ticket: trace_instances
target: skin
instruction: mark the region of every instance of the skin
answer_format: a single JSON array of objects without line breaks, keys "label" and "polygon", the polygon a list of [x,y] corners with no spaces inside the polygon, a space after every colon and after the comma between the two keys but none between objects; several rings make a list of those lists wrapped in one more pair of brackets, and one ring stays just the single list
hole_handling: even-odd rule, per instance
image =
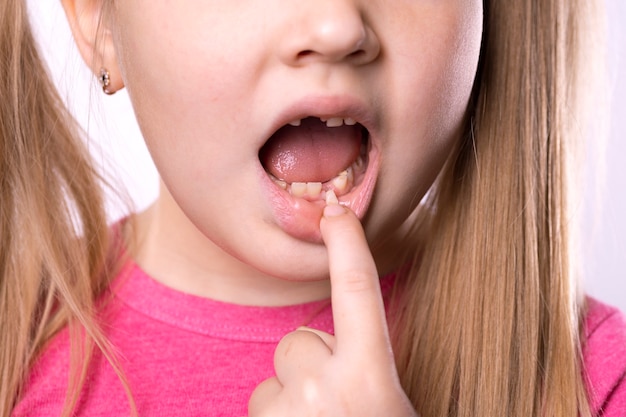
[{"label": "skin", "polygon": [[321,229],[324,241],[328,249],[332,292],[333,318],[335,330],[335,336],[313,329],[302,328],[286,336],[277,347],[274,360],[276,376],[261,383],[253,394],[249,404],[249,417],[302,415],[311,416],[417,416],[400,384],[394,362],[376,268],[360,223],[353,213],[336,205],[326,207],[321,223]]},{"label": "skin", "polygon": [[[377,277],[397,266],[388,260],[398,251],[391,243],[404,232],[404,224],[441,169],[461,134],[478,60],[482,28],[482,2],[478,0],[340,0],[243,2],[140,0],[115,2],[103,24],[104,32],[100,43],[95,41],[102,0],[62,0],[79,49],[96,74],[105,66],[111,75],[110,91],[127,87],[145,140],[162,177],[161,195],[151,208],[138,216],[137,262],[154,278],[178,290],[240,304],[285,305],[332,297],[335,336],[304,328],[286,336],[276,351],[276,377],[260,385],[250,401],[250,415],[348,415],[414,415],[398,382]],[[322,215],[323,203],[303,209],[283,202],[267,185],[257,154],[270,135],[291,117],[313,115],[351,116],[355,112],[372,136],[371,167],[376,188],[358,191],[371,203],[362,204],[346,198]],[[294,224],[305,231],[294,232]]]}]

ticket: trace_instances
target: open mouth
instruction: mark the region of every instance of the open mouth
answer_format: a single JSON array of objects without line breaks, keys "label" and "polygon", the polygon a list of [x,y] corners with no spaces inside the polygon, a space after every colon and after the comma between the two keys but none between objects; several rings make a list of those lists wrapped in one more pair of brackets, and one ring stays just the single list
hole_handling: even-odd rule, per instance
[{"label": "open mouth", "polygon": [[328,118],[309,117],[293,121],[277,130],[259,151],[259,158],[264,169],[274,183],[293,197],[313,202],[326,200],[328,192],[332,191],[342,203],[350,203],[340,198],[349,194],[362,183],[369,164],[369,154],[371,147],[369,132],[363,125],[348,117],[334,117]]}]

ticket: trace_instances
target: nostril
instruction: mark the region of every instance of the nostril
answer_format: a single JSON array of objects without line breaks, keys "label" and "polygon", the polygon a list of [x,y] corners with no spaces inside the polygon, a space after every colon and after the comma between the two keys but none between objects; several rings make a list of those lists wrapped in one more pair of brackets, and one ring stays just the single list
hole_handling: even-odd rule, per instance
[{"label": "nostril", "polygon": [[367,52],[362,49],[358,49],[360,50],[355,51],[348,55],[349,58],[354,58],[358,59],[364,56],[366,53]]},{"label": "nostril", "polygon": [[[365,57],[366,57],[367,53],[364,49],[359,49],[345,56],[348,59],[357,61]],[[317,53],[313,50],[306,50],[300,51],[297,55],[298,61],[307,60],[307,58],[314,57],[321,54]]]},{"label": "nostril", "polygon": [[297,58],[300,59],[308,57],[315,54],[316,53],[312,50],[305,50],[298,53]]}]

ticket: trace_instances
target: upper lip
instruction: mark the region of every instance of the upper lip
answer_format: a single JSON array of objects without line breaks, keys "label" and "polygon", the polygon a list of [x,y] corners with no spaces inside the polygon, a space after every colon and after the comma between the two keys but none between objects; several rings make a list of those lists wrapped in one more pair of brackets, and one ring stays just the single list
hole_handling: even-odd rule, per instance
[{"label": "upper lip", "polygon": [[286,107],[273,121],[266,136],[266,140],[283,127],[291,122],[309,117],[316,117],[322,119],[327,119],[335,117],[351,118],[371,132],[375,129],[378,123],[373,111],[364,102],[353,97],[345,96],[308,96]]}]

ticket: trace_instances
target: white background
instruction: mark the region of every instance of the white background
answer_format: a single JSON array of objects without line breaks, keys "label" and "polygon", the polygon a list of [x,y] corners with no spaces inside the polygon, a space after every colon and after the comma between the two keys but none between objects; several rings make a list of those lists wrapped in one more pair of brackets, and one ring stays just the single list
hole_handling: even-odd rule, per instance
[{"label": "white background", "polygon": [[[608,52],[609,70],[607,91],[611,110],[608,126],[610,135],[607,143],[597,137],[590,138],[589,149],[603,151],[603,160],[592,165],[581,207],[585,207],[582,247],[586,288],[589,293],[626,311],[626,272],[624,267],[626,256],[626,30],[619,27],[626,20],[626,3],[622,0],[608,0]],[[124,187],[132,197],[136,210],[147,206],[157,195],[157,175],[143,144],[127,95],[123,91],[111,97],[104,97],[77,54],[58,1],[29,0],[34,25],[57,86],[70,107],[89,135],[94,153],[115,181]],[[126,205],[113,200],[110,204],[111,218],[116,218],[126,210]]]}]

